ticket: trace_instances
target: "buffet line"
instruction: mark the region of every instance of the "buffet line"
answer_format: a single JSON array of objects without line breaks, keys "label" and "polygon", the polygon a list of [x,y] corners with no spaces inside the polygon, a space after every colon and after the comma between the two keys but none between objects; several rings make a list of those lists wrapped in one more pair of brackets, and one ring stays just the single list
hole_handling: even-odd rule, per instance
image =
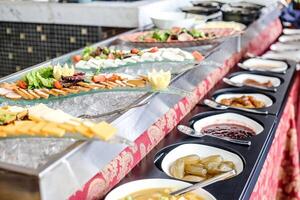
[{"label": "buffet line", "polygon": [[[147,121],[143,112],[155,95],[162,94],[174,100],[164,100],[177,102],[187,96],[193,96],[193,90],[182,89],[176,81],[188,75],[196,79],[205,80],[206,76],[218,69],[219,62],[207,63],[224,45],[231,45],[232,54],[239,51],[233,47],[239,43],[246,26],[236,23],[223,23],[209,22],[200,28],[186,28],[172,27],[165,29],[136,30],[111,39],[107,46],[97,44],[46,63],[37,66],[2,79],[0,85],[1,116],[0,137],[4,140],[42,138],[68,139],[80,146],[85,141],[85,148],[95,142],[107,142],[111,145],[120,145],[114,154],[118,154],[119,149],[130,146],[134,147],[136,135],[124,134],[124,130],[119,130],[116,125],[134,110],[142,109],[139,119]],[[180,123],[177,127],[178,131],[174,130],[159,143],[153,150],[149,149],[147,156],[122,180],[121,184],[108,193],[104,200],[137,200],[141,199],[180,200],[248,199],[254,186],[273,138],[293,80],[296,68],[296,62],[288,61],[284,58],[270,57],[270,51],[261,56],[250,55],[235,66]],[[106,95],[116,99],[112,107],[106,107],[99,99],[106,99]],[[20,166],[42,170],[49,170],[39,162],[34,167]],[[69,151],[60,152],[62,157],[76,150],[77,146]],[[71,196],[75,191],[68,191],[57,197]],[[56,158],[46,165],[50,166],[61,158]],[[109,156],[102,164],[114,158]],[[201,72],[203,78],[194,77]],[[107,102],[111,105],[113,100],[108,98]],[[157,115],[162,115],[166,111],[160,111]],[[66,108],[65,105],[72,105],[73,108]],[[281,48],[272,44],[271,48]],[[90,174],[84,180],[92,178]],[[17,164],[8,162],[9,166]],[[251,10],[252,8],[240,8]],[[120,107],[123,101],[124,107]]]}]

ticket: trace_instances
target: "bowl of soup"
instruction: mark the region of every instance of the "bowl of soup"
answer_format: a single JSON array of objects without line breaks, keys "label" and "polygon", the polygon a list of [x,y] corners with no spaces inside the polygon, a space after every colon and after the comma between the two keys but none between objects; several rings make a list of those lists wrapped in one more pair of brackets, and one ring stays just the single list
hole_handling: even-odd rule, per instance
[{"label": "bowl of soup", "polygon": [[144,200],[148,199],[155,200],[162,200],[160,199],[169,200],[182,200],[180,199],[189,200],[217,200],[214,196],[205,190],[201,188],[191,192],[178,196],[170,196],[169,193],[178,189],[180,189],[191,185],[192,184],[181,181],[169,179],[143,179],[141,180],[133,181],[122,185],[112,190],[105,198],[105,200]]}]

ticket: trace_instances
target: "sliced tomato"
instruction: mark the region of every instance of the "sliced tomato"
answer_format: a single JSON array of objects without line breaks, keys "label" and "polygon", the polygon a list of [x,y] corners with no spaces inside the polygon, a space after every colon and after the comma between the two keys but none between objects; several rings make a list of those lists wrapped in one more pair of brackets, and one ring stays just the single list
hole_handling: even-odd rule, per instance
[{"label": "sliced tomato", "polygon": [[96,83],[101,82],[105,82],[106,81],[106,77],[103,75],[97,75],[93,77],[92,80],[92,81]]},{"label": "sliced tomato", "polygon": [[57,89],[62,89],[63,88],[62,84],[58,81],[54,81],[54,87]]},{"label": "sliced tomato", "polygon": [[200,61],[201,61],[205,58],[204,57],[200,52],[196,51],[195,51],[191,54],[194,56],[195,60]]},{"label": "sliced tomato", "polygon": [[149,52],[154,53],[158,51],[159,50],[158,47],[152,47],[149,51]]},{"label": "sliced tomato", "polygon": [[135,48],[134,47],[131,51],[132,54],[138,54],[140,52],[139,49]]},{"label": "sliced tomato", "polygon": [[23,89],[27,89],[27,87],[28,87],[26,82],[23,80],[18,80],[17,82],[17,86],[18,86]]},{"label": "sliced tomato", "polygon": [[75,63],[79,62],[82,58],[81,55],[75,55],[75,57],[74,55],[72,59],[73,61]]}]

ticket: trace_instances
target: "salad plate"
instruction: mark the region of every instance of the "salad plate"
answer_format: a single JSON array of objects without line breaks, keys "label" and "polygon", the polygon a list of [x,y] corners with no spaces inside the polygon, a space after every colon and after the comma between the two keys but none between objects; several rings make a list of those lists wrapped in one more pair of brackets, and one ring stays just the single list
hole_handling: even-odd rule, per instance
[{"label": "salad plate", "polygon": [[119,38],[121,41],[134,44],[140,46],[150,47],[154,46],[161,47],[181,47],[198,46],[206,44],[210,44],[219,42],[222,39],[229,37],[233,37],[241,33],[231,28],[217,28],[195,29],[190,29],[180,28],[176,27],[168,30],[156,30],[150,31],[140,32],[129,34],[124,35]]}]

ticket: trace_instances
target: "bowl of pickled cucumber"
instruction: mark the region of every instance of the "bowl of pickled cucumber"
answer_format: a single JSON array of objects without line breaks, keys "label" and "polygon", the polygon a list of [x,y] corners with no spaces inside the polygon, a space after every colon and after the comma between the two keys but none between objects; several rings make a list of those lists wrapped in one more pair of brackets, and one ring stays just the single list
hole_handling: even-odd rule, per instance
[{"label": "bowl of pickled cucumber", "polygon": [[166,154],[162,160],[160,166],[161,170],[165,172],[170,177],[189,182],[200,182],[229,171],[234,170],[236,171],[236,175],[240,174],[244,168],[244,163],[242,159],[239,155],[228,150],[207,145],[192,143],[188,143],[177,146]]}]

